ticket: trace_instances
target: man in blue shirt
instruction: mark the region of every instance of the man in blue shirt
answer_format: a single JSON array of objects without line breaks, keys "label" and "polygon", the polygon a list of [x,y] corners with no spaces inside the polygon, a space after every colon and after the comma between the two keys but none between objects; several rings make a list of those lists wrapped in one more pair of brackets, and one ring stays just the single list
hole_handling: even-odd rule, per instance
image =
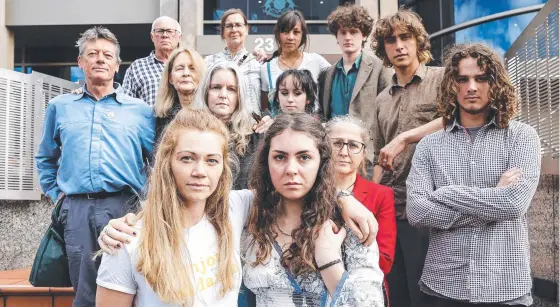
[{"label": "man in blue shirt", "polygon": [[81,94],[68,94],[59,96],[50,101],[46,110],[43,135],[36,157],[37,167],[41,186],[45,194],[55,202],[62,201],[60,219],[63,225],[71,280],[75,293],[74,306],[95,306],[96,280],[99,261],[92,261],[93,254],[98,250],[97,237],[109,220],[126,214],[131,208],[131,197],[142,191],[146,180],[145,168],[147,159],[151,157],[154,140],[154,116],[151,107],[141,100],[126,95],[121,86],[113,81],[120,64],[120,47],[115,35],[104,27],[94,27],[84,32],[76,44],[79,49],[78,64],[85,74],[86,81]]}]

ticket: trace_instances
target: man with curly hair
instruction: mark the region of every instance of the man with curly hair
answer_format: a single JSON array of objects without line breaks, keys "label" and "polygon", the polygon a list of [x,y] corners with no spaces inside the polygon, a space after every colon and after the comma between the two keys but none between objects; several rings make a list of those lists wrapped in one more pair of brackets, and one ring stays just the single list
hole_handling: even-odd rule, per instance
[{"label": "man with curly hair", "polygon": [[406,210],[410,224],[416,227],[431,228],[429,247],[420,284],[421,290],[426,293],[429,306],[528,306],[532,304],[531,291],[530,256],[526,213],[536,190],[540,175],[540,142],[537,132],[531,126],[513,120],[518,100],[515,91],[497,54],[487,46],[479,44],[466,44],[453,47],[447,54],[445,61],[445,71],[438,98],[438,107],[443,116],[445,128],[422,139],[416,149],[407,183],[408,203]]},{"label": "man with curly hair", "polygon": [[387,277],[391,307],[407,306],[422,306],[422,295],[418,283],[421,276],[428,244],[428,231],[414,228],[408,223],[406,213],[406,182],[415,148],[415,143],[428,134],[442,128],[442,121],[437,116],[436,96],[443,76],[443,69],[438,67],[429,67],[425,65],[432,59],[429,37],[419,16],[410,10],[401,9],[396,13],[381,19],[377,22],[372,43],[372,48],[387,67],[393,67],[395,72],[390,85],[377,96],[370,119],[374,152],[373,160],[376,164],[373,171],[373,181],[393,188],[395,199],[395,209],[397,221],[397,239],[393,267]]},{"label": "man with curly hair", "polygon": [[[350,114],[366,121],[373,110],[374,99],[389,83],[393,73],[392,69],[383,67],[383,62],[370,51],[364,49],[365,42],[371,33],[373,26],[373,19],[364,7],[357,5],[341,5],[328,16],[328,26],[330,33],[335,36],[343,57],[334,65],[326,71],[320,81],[320,99],[324,118],[328,119],[342,115]],[[371,161],[374,156],[369,156]],[[373,152],[371,147],[369,153]]]}]

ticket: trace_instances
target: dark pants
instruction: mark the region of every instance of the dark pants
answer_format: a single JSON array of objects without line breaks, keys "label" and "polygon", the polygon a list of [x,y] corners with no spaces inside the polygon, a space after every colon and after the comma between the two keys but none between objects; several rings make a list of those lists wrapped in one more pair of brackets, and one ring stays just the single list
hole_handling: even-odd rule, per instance
[{"label": "dark pants", "polygon": [[408,221],[397,220],[397,236],[393,266],[390,272],[386,277],[389,290],[390,303],[391,307],[415,307],[423,306],[424,295],[420,290],[418,285],[422,272],[429,242],[429,234],[427,229],[421,229],[415,228],[409,225]]},{"label": "dark pants", "polygon": [[522,307],[526,307],[523,305],[508,305],[493,303],[472,303],[441,298],[424,294],[425,306],[436,307],[467,307],[471,306],[484,307],[513,307],[517,306]]},{"label": "dark pants", "polygon": [[75,292],[75,297],[73,302],[73,306],[85,307],[95,306],[96,286],[97,271],[101,260],[99,257],[92,261],[93,256],[100,248],[97,242],[98,235],[108,223],[110,219],[121,217],[128,213],[133,204],[132,194],[124,192],[122,194],[114,195],[106,198],[94,199],[89,199],[85,196],[77,195],[73,195],[67,196],[64,200],[61,208],[60,219],[64,228],[64,235],[69,265],[69,270],[71,282]]}]

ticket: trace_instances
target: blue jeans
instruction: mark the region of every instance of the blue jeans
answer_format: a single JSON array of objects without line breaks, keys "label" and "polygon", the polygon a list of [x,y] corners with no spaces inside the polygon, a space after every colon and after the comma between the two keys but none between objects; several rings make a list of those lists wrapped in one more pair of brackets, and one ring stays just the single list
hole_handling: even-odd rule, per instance
[{"label": "blue jeans", "polygon": [[238,299],[238,307],[255,307],[256,305],[256,297],[254,293],[252,292],[242,283],[239,294]]}]

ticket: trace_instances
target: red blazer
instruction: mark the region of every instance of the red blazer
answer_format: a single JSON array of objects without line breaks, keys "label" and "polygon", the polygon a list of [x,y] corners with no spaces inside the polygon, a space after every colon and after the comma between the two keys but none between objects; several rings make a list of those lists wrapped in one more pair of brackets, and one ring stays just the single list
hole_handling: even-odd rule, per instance
[{"label": "red blazer", "polygon": [[379,248],[380,256],[380,268],[386,276],[390,271],[393,263],[396,240],[396,220],[394,204],[394,194],[392,189],[386,186],[374,183],[366,180],[358,174],[356,180],[353,190],[355,198],[359,201],[373,213],[378,223],[379,227],[378,233],[376,239]]}]

